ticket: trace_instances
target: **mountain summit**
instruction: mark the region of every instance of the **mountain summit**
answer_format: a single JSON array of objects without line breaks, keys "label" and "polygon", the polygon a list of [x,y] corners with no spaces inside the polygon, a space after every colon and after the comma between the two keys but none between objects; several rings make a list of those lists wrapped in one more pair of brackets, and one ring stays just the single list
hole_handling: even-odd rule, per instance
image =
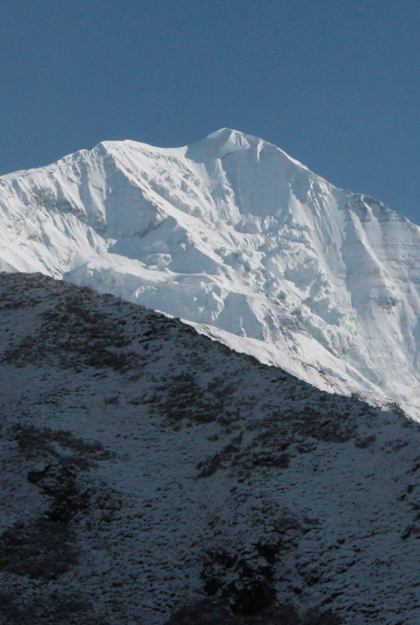
[{"label": "mountain summit", "polygon": [[395,401],[414,417],[420,419],[420,228],[372,198],[336,188],[273,145],[258,138],[224,128],[197,143],[181,148],[158,148],[131,141],[102,142],[91,151],[82,150],[51,165],[0,177],[0,269],[11,272],[38,272],[115,295],[191,322],[199,331],[270,364],[281,367],[324,390],[348,394],[356,392],[373,401]]}]

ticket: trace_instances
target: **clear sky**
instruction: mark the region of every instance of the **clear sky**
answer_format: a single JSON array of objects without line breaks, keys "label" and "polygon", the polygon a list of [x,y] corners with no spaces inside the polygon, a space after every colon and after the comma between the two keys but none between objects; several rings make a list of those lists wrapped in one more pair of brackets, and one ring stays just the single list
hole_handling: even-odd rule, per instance
[{"label": "clear sky", "polygon": [[278,146],[335,185],[371,195],[420,224],[419,153],[420,137],[419,110],[420,94],[420,0],[0,0],[0,174],[46,164],[81,148],[91,148],[102,140],[127,138],[164,147],[186,145],[226,126],[264,138]]}]

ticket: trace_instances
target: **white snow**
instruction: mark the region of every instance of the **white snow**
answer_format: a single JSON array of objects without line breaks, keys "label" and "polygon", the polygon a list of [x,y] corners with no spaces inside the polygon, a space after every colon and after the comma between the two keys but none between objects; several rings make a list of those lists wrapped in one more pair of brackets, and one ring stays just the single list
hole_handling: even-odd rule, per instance
[{"label": "white snow", "polygon": [[131,141],[101,143],[91,151],[83,150],[46,167],[0,177],[0,270],[38,272],[114,294],[191,322],[198,330],[264,362],[277,365],[324,390],[348,394],[356,391],[373,402],[396,401],[414,418],[420,418],[419,348],[420,330],[420,228],[372,198],[338,189],[268,142],[225,128],[192,145],[180,148],[158,148]]}]

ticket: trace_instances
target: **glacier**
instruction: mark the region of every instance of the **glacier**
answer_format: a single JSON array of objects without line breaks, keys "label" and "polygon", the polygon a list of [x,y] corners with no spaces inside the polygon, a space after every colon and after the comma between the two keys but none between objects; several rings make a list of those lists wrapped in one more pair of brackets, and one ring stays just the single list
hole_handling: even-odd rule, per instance
[{"label": "glacier", "polygon": [[0,270],[8,272],[37,272],[117,296],[179,318],[193,325],[198,331],[269,364],[278,366],[325,391],[363,397],[372,403],[395,402],[414,419],[420,420],[420,228],[372,197],[337,188],[269,142],[234,130],[223,128],[199,142],[180,148],[159,148],[132,141],[104,141],[91,150],[82,150],[45,167],[0,176]]}]

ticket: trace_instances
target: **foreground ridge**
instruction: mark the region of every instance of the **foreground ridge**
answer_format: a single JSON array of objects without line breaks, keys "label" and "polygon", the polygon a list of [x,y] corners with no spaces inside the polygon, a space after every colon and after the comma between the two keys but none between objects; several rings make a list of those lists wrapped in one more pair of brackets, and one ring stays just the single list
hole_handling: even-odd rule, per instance
[{"label": "foreground ridge", "polygon": [[0,273],[0,382],[2,390],[1,448],[2,478],[0,529],[0,595],[2,624],[14,623],[187,625],[200,622],[207,625],[250,624],[321,625],[412,624],[420,621],[417,573],[420,531],[416,477],[419,469],[419,426],[397,411],[381,411],[356,399],[325,393],[286,373],[203,337],[181,322],[115,298],[39,275]]}]

